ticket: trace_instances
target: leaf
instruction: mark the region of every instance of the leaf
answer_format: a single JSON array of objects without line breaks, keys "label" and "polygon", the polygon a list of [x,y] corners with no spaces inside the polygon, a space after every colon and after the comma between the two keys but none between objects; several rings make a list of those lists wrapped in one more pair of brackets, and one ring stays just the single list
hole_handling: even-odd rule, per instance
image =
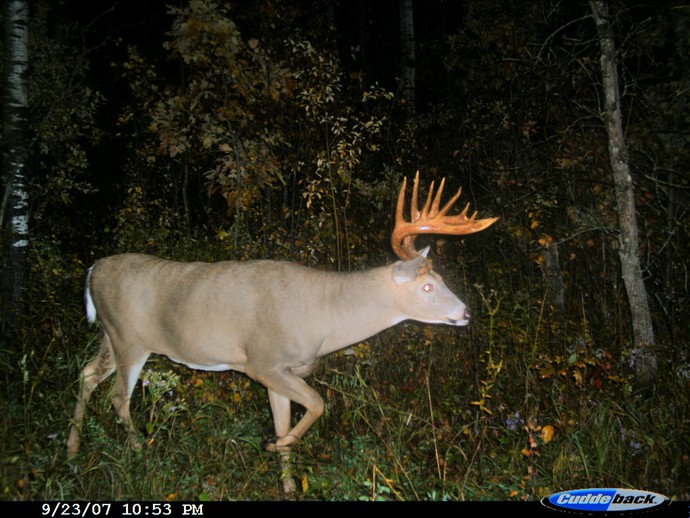
[{"label": "leaf", "polygon": [[202,140],[202,145],[204,149],[207,149],[211,147],[215,139],[216,138],[212,135],[205,135]]},{"label": "leaf", "polygon": [[539,244],[545,248],[549,248],[551,244],[553,239],[552,237],[547,235],[547,236],[542,237],[538,240]]},{"label": "leaf", "polygon": [[545,425],[541,430],[540,432],[541,438],[545,444],[548,444],[552,439],[554,434],[554,430],[553,426],[549,425]]}]

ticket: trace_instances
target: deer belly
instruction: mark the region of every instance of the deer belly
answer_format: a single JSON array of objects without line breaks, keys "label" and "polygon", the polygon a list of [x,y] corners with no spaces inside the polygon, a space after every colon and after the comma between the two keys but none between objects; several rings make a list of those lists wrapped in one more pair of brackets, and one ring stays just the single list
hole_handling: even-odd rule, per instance
[{"label": "deer belly", "polygon": [[245,371],[243,363],[215,363],[211,362],[197,363],[173,357],[169,357],[169,359],[177,363],[182,364],[192,369],[208,371],[223,371],[232,370],[240,372],[244,372]]}]

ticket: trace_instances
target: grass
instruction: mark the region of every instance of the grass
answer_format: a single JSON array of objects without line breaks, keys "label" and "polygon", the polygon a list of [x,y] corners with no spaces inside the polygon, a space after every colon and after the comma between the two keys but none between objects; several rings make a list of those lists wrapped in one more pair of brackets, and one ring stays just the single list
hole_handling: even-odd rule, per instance
[{"label": "grass", "polygon": [[[534,500],[564,489],[596,486],[641,488],[681,499],[690,499],[690,469],[688,380],[667,364],[654,388],[636,393],[621,362],[587,323],[566,321],[536,306],[536,319],[497,293],[477,291],[475,295],[484,311],[467,330],[404,323],[373,338],[350,351],[327,358],[309,382],[325,397],[326,412],[294,451],[294,471],[302,500]],[[93,328],[77,325],[79,308],[47,308],[54,317],[46,324],[26,328],[21,351],[2,352],[4,381],[0,473],[1,499],[248,500],[283,500],[279,458],[263,449],[273,432],[265,389],[238,373],[198,373],[159,358],[146,364],[146,382],[136,389],[131,411],[146,443],[141,452],[133,452],[109,402],[106,382],[90,400],[81,450],[75,462],[67,463],[64,445],[72,413],[80,368],[95,351]]]}]

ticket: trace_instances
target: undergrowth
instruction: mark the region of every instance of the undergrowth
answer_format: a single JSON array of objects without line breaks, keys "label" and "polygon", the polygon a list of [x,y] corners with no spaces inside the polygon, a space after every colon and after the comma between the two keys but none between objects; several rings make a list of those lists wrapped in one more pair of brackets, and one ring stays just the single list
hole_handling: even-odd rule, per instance
[{"label": "undergrowth", "polygon": [[[523,309],[506,295],[477,287],[468,290],[476,308],[473,325],[464,329],[406,323],[386,331],[361,344],[327,358],[309,381],[325,398],[326,412],[294,451],[294,471],[302,500],[534,500],[564,489],[580,487],[639,487],[684,500],[690,498],[688,383],[680,370],[665,366],[655,386],[637,392],[627,376],[626,365],[607,336],[589,328],[585,316],[569,320],[542,304]],[[201,373],[156,357],[148,363],[133,398],[132,413],[145,441],[141,453],[129,450],[124,428],[118,423],[103,384],[91,400],[85,423],[83,444],[75,462],[67,463],[64,446],[75,399],[79,369],[95,352],[97,333],[77,316],[81,308],[54,304],[51,321],[25,331],[23,352],[4,351],[2,365],[5,384],[0,484],[2,499],[282,500],[279,459],[263,448],[272,435],[272,423],[265,389],[239,373]]]}]

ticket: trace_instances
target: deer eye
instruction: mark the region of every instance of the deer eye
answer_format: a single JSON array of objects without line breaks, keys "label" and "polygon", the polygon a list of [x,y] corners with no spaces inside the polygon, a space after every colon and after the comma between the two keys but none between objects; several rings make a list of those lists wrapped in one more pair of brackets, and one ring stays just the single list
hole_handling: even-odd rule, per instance
[{"label": "deer eye", "polygon": [[424,285],[422,289],[426,292],[428,293],[432,291],[433,289],[433,285],[430,283],[428,283]]}]

